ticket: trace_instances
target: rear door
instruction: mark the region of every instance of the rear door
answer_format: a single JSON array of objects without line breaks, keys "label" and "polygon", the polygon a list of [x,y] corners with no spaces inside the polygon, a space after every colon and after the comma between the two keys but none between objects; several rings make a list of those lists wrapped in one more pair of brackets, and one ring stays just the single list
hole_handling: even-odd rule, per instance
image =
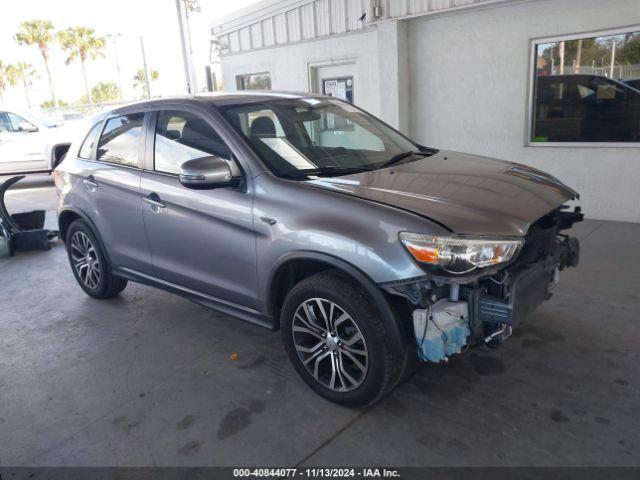
[{"label": "rear door", "polygon": [[35,131],[27,131],[23,127],[31,123],[20,116],[11,112],[0,111],[0,174],[15,173],[22,173],[48,170],[48,165],[45,150],[44,134],[34,125]]},{"label": "rear door", "polygon": [[[150,255],[142,219],[142,202],[140,190],[141,171],[139,166],[144,154],[144,131],[145,113],[139,112],[108,117],[104,122],[95,127],[100,134],[96,141],[91,138],[93,132],[89,134],[84,143],[93,142],[87,148],[83,145],[79,152],[78,163],[81,171],[76,172],[79,178],[78,188],[82,188],[84,200],[83,205],[98,231],[113,264],[150,274],[152,270]],[[91,156],[87,160],[84,156]]]},{"label": "rear door", "polygon": [[147,232],[156,276],[166,281],[240,305],[252,308],[258,308],[258,289],[256,273],[255,238],[252,221],[252,195],[249,188],[223,188],[200,190],[186,188],[179,181],[178,175],[181,164],[187,160],[209,156],[217,156],[228,161],[233,170],[240,172],[231,150],[218,133],[211,120],[196,110],[180,110],[155,111],[149,125],[155,125],[154,134],[147,137],[147,143],[154,146],[148,150],[147,169],[142,175],[141,190],[143,197],[143,217]]}]

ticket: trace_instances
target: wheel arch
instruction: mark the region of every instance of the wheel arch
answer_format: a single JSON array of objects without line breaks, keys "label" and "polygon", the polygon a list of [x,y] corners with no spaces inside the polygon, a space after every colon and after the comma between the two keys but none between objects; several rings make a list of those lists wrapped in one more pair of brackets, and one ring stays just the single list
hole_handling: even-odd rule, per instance
[{"label": "wheel arch", "polygon": [[67,207],[60,212],[58,216],[58,225],[60,234],[59,238],[64,242],[66,242],[66,238],[69,226],[76,220],[81,219],[87,224],[96,238],[103,253],[109,263],[111,263],[109,255],[96,226],[87,214],[79,209],[71,207]]},{"label": "wheel arch", "polygon": [[309,251],[287,253],[277,261],[273,269],[266,286],[266,307],[268,315],[273,319],[273,329],[278,329],[280,325],[280,312],[284,299],[291,288],[300,281],[321,271],[330,270],[335,270],[346,276],[357,283],[365,292],[374,304],[381,316],[383,323],[392,352],[399,357],[404,357],[405,342],[404,337],[393,308],[383,292],[370,277],[355,266],[341,259],[325,253]]}]

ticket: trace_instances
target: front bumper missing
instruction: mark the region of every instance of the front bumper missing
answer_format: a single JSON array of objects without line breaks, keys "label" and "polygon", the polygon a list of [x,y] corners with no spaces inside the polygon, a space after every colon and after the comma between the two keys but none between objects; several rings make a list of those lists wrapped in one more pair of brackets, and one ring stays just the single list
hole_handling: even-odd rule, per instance
[{"label": "front bumper missing", "polygon": [[[468,282],[446,283],[429,278],[411,279],[405,282],[387,284],[382,287],[391,294],[403,296],[413,307],[413,324],[420,359],[424,361],[446,361],[449,354],[462,352],[471,347],[482,345],[495,346],[508,337],[513,329],[525,320],[540,304],[551,297],[553,288],[557,285],[559,271],[567,267],[575,267],[579,264],[580,249],[578,239],[559,234],[550,253],[534,262],[510,265],[501,272],[501,281],[487,277]],[[460,331],[468,331],[466,341],[460,342]],[[462,312],[454,322],[449,321],[453,312]],[[465,303],[464,308],[460,309],[455,305]],[[447,310],[446,315],[441,315],[441,310]]]},{"label": "front bumper missing", "polygon": [[552,279],[549,278],[550,273],[544,265],[537,264],[514,275],[507,298],[502,298],[477,292],[472,290],[466,295],[476,322],[503,324],[515,327],[527,317],[544,301],[550,298],[551,294]]}]

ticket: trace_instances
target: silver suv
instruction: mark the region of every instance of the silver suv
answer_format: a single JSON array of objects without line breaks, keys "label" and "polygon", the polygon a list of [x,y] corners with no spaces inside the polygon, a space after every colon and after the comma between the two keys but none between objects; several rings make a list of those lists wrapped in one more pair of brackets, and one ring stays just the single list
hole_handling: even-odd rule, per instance
[{"label": "silver suv", "polygon": [[115,296],[131,281],[152,285],[261,326],[281,330],[285,349],[303,380],[320,395],[344,405],[365,405],[383,396],[420,361],[441,362],[472,347],[496,347],[542,301],[549,298],[562,268],[578,265],[578,241],[560,232],[583,218],[578,207],[570,211],[563,203],[577,198],[577,193],[546,173],[515,163],[424,147],[353,105],[333,98],[304,94],[234,93],[149,101],[121,108],[96,118],[82,142],[73,146],[55,174],[59,200],[59,227],[74,275],[85,293],[99,299]]}]

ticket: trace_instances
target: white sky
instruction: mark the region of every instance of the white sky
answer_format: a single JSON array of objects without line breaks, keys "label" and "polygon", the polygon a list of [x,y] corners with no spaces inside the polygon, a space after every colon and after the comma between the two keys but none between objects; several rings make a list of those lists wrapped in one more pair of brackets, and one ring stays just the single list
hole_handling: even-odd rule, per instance
[{"label": "white sky", "polygon": [[[29,89],[30,95],[34,108],[50,97],[44,64],[38,48],[18,46],[13,37],[21,21],[36,19],[51,20],[57,30],[61,30],[69,26],[85,26],[95,28],[97,35],[122,33],[117,44],[117,54],[120,66],[122,87],[125,99],[139,98],[142,92],[134,90],[132,77],[142,65],[140,36],[144,37],[148,67],[159,71],[159,79],[150,86],[152,95],[166,95],[186,93],[183,64],[180,47],[175,0],[0,0],[0,58],[5,64],[24,61],[32,64],[40,76]],[[204,70],[209,61],[209,49],[210,27],[213,19],[245,7],[258,0],[199,0],[202,12],[190,14],[191,35],[199,90],[206,85]],[[51,55],[50,66],[57,96],[66,102],[76,101],[85,93],[79,62],[65,65],[66,54],[55,44]],[[90,86],[101,81],[118,81],[113,42],[109,42],[105,51],[105,57],[88,63],[87,72]],[[19,85],[3,91],[5,104],[23,108],[27,108],[23,87]]]}]

